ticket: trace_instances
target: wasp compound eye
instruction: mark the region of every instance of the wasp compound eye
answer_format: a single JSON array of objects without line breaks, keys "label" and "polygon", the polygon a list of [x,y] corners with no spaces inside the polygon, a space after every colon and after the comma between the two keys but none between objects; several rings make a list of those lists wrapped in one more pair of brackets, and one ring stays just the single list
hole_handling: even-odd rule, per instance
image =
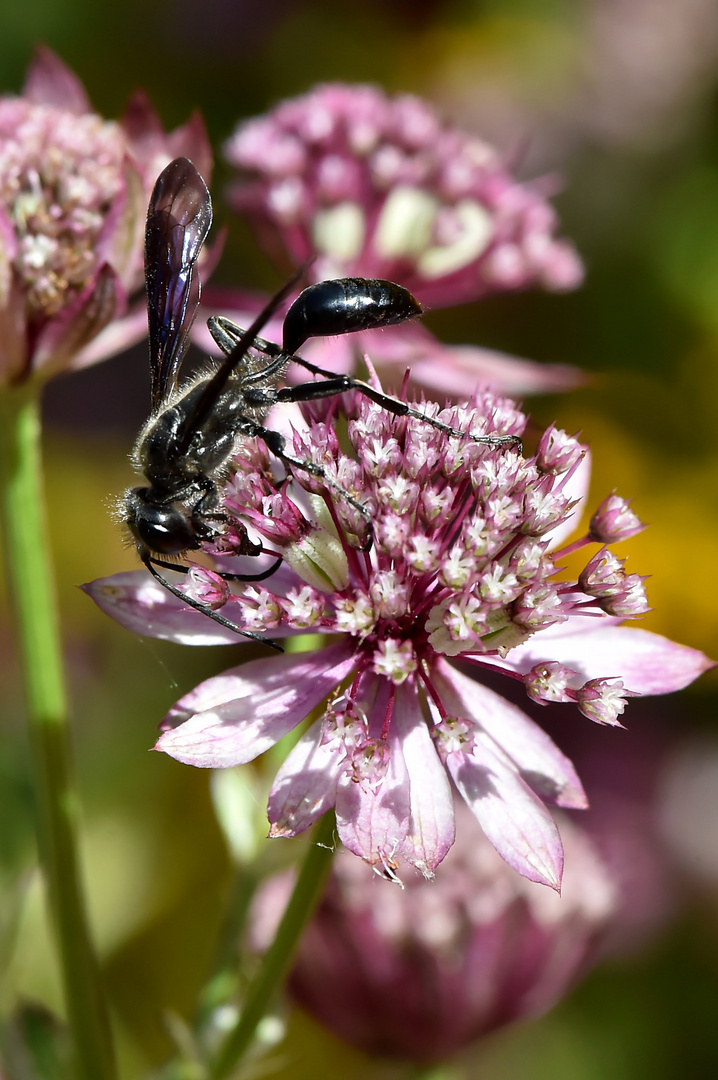
[{"label": "wasp compound eye", "polygon": [[177,506],[162,506],[144,500],[150,489],[139,488],[129,492],[126,504],[128,508],[127,523],[134,536],[145,548],[162,555],[176,555],[197,546],[196,530],[185,508]]}]

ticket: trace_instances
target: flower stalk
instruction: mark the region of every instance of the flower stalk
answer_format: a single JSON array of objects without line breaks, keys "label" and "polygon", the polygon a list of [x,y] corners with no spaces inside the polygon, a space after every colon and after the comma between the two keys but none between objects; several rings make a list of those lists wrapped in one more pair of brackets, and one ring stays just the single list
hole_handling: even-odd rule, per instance
[{"label": "flower stalk", "polygon": [[316,823],[312,838],[290,899],[272,943],[263,958],[262,965],[249,987],[237,1025],[228,1035],[209,1071],[210,1080],[222,1080],[230,1076],[249,1047],[258,1025],[289,970],[302,932],[312,915],[320,899],[331,868],[334,843],[335,818],[333,813],[327,813]]},{"label": "flower stalk", "polygon": [[30,748],[34,779],[38,849],[46,884],[49,907],[58,945],[67,1011],[75,1048],[77,1080],[114,1080],[115,1071],[109,1022],[99,979],[98,964],[92,948],[81,881],[77,845],[77,799],[72,772],[65,691],[54,586],[45,520],[41,465],[39,401],[36,384],[0,396],[0,465],[2,485],[1,522],[7,572],[26,689]]}]

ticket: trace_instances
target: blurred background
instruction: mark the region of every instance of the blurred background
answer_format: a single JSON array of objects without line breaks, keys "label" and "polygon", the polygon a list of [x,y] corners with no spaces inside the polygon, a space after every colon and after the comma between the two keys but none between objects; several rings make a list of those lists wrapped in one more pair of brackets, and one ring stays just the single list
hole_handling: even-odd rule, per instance
[{"label": "blurred background", "polygon": [[[594,449],[593,506],[615,487],[651,527],[619,552],[632,572],[647,574],[652,611],[640,625],[718,656],[718,443],[718,4],[713,0],[379,0],[340,4],[332,0],[123,0],[26,0],[0,9],[1,92],[18,93],[35,43],[47,43],[78,74],[99,114],[114,119],[135,87],[145,87],[168,130],[201,109],[217,156],[213,186],[217,222],[229,224],[229,239],[213,283],[271,290],[280,280],[243,222],[229,212],[221,194],[230,175],[219,150],[237,122],[325,80],[361,81],[424,95],[448,118],[499,146],[522,180],[548,174],[559,176],[562,234],[574,241],[587,266],[586,284],[573,295],[513,294],[429,315],[429,327],[445,341],[476,343],[540,361],[576,364],[592,377],[584,389],[525,402],[535,421],[581,432]],[[237,661],[236,650],[177,647],[134,637],[101,615],[77,585],[136,565],[108,511],[113,497],[132,481],[127,455],[149,406],[145,345],[94,368],[54,381],[46,394],[47,478],[83,805],[83,840],[93,917],[117,1026],[123,1077],[137,1077],[171,1052],[165,1011],[189,1017],[211,957],[231,866],[209,802],[209,776],[148,752],[166,708],[201,679]],[[643,882],[647,898],[625,943],[548,1016],[485,1040],[461,1060],[466,1077],[593,1080],[714,1076],[718,961],[718,680],[713,672],[678,696],[633,702],[626,713],[627,732],[593,729],[576,714],[537,717],[578,764],[590,795],[617,812],[631,797],[660,847],[660,870]],[[5,885],[2,1009],[18,1000],[62,1008],[36,877],[21,695],[9,622],[0,623],[0,874]],[[348,1049],[296,1011],[278,1062],[278,1076],[391,1077],[401,1073]]]}]

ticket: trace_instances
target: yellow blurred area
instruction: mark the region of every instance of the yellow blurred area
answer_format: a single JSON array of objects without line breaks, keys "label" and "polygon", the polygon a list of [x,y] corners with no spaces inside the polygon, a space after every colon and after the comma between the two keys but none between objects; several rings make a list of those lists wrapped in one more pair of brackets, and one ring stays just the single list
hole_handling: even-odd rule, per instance
[{"label": "yellow blurred area", "polygon": [[613,490],[632,501],[632,507],[648,528],[637,536],[611,547],[619,557],[627,560],[627,572],[648,575],[646,586],[652,611],[635,624],[668,636],[718,657],[718,591],[709,569],[718,557],[718,500],[709,494],[718,492],[718,455],[692,461],[671,454],[670,444],[656,451],[610,420],[608,416],[580,407],[561,411],[569,413],[573,430],[580,430],[592,453],[592,480],[588,506],[590,512]]}]

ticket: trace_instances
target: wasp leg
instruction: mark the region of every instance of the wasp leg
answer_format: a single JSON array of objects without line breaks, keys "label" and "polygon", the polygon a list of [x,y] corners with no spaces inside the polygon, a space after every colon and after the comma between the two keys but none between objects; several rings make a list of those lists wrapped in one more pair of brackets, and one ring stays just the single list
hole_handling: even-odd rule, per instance
[{"label": "wasp leg", "polygon": [[220,625],[242,636],[272,648],[280,653],[284,652],[283,648],[271,639],[250,631],[243,630],[239,626],[205,605],[186,594],[160,574],[149,557],[143,560],[148,570],[157,581],[173,595],[195,610],[208,617]]},{"label": "wasp leg", "polygon": [[[211,571],[219,577],[228,582],[249,582],[265,580],[271,576],[277,571],[284,560],[282,556],[278,556],[275,562],[267,569],[261,572],[254,574],[243,574],[215,571]],[[151,561],[153,565],[168,569],[174,570],[180,573],[190,573],[191,566],[173,563],[169,561],[151,557]]]},{"label": "wasp leg", "polygon": [[316,366],[295,355],[291,359],[312,373],[323,376],[326,381],[319,383],[304,383],[280,389],[277,393],[277,400],[284,402],[311,401],[333,396],[349,391],[359,392],[392,414],[418,420],[426,423],[450,437],[461,438],[467,435],[475,442],[485,445],[515,447],[520,451],[522,447],[521,439],[514,435],[475,436],[452,427],[421,411],[412,408],[405,402],[377,390],[369,384],[347,375],[337,375]]},{"label": "wasp leg", "polygon": [[372,519],[368,509],[328,475],[323,466],[311,461],[293,456],[286,451],[286,439],[280,433],[267,428],[245,417],[242,421],[242,434],[251,437],[260,437],[272,454],[291,468],[300,470],[314,476],[335,492],[361,515],[367,526],[367,538],[360,550],[370,550],[373,538]]}]

